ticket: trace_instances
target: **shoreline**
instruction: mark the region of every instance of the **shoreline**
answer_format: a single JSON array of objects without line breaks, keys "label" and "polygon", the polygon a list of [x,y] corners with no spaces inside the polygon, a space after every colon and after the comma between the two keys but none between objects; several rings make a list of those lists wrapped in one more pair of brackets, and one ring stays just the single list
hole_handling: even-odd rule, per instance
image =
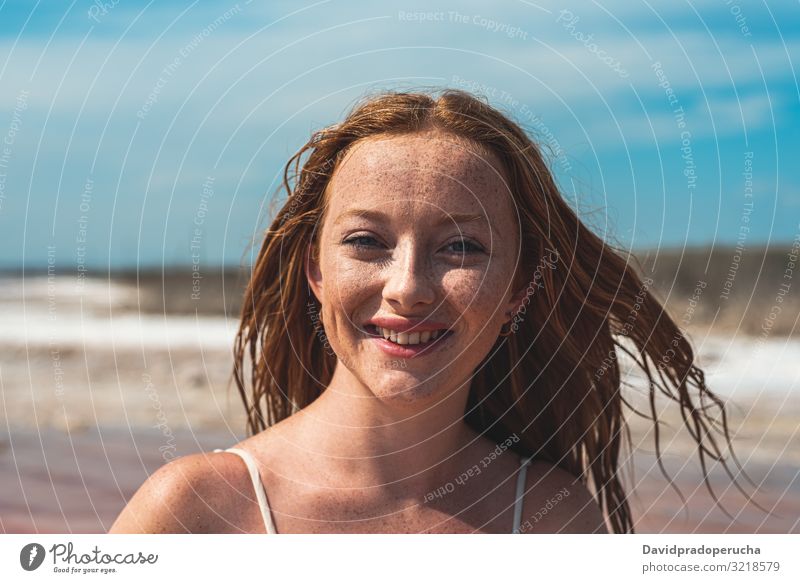
[{"label": "shoreline", "polygon": [[[239,321],[232,311],[221,310],[235,291],[222,285],[204,287],[201,303],[194,302],[182,287],[192,282],[172,273],[172,283],[163,287],[160,278],[136,287],[136,283],[87,279],[77,291],[71,278],[0,280],[0,378],[4,417],[0,425],[0,526],[3,532],[100,532],[109,527],[126,500],[157,467],[176,456],[223,447],[244,437],[245,421],[240,397],[231,382],[233,338]],[[705,327],[698,311],[687,332],[710,388],[728,404],[735,450],[753,480],[763,488],[757,500],[777,515],[769,517],[744,503],[743,496],[727,485],[721,468],[712,469],[712,483],[722,489],[723,502],[739,522],[732,522],[715,504],[704,485],[693,445],[676,410],[667,406],[661,434],[665,463],[688,502],[686,519],[680,496],[670,488],[654,460],[652,427],[630,415],[634,457],[621,459],[623,477],[631,466],[634,472],[629,491],[631,507],[638,532],[800,532],[796,517],[800,515],[800,431],[798,427],[800,382],[800,337],[781,334],[793,326],[772,327],[766,337],[744,335],[736,317],[728,324]],[[625,397],[640,409],[647,410],[646,387],[640,375],[626,374]],[[628,369],[623,355],[618,359],[623,373]],[[762,321],[759,315],[744,328]]]}]

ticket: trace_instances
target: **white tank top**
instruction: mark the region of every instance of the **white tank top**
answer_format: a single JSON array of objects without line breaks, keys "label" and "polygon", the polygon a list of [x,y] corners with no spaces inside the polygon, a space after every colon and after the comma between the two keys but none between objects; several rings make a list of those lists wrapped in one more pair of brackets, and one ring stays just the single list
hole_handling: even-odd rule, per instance
[{"label": "white tank top", "polygon": [[[277,534],[269,506],[265,489],[261,480],[256,460],[249,452],[238,448],[230,448],[225,450],[215,448],[214,452],[227,452],[235,454],[242,458],[248,469],[264,524],[266,534]],[[520,528],[527,469],[532,458],[524,459],[520,459],[521,468],[518,474],[514,509],[512,534],[517,534]]]}]

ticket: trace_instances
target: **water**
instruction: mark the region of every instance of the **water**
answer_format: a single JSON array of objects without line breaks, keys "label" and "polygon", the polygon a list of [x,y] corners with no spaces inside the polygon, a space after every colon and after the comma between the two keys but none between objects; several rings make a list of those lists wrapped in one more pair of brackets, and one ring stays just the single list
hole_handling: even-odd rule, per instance
[{"label": "water", "polygon": [[79,288],[75,279],[36,277],[24,278],[0,278],[0,342],[12,344],[74,346],[92,348],[128,349],[133,348],[176,348],[227,349],[232,345],[238,322],[234,319],[217,316],[194,316],[151,314],[138,311],[139,295],[135,286],[104,280],[87,279]]},{"label": "water", "polygon": [[[47,345],[123,349],[147,348],[154,349],[196,348],[200,350],[230,350],[238,324],[236,319],[210,315],[192,316],[142,313],[138,308],[140,292],[133,285],[98,279],[86,279],[79,289],[74,279],[35,276],[24,278],[0,278],[0,342],[17,345]],[[756,338],[743,335],[717,334],[692,338],[698,357],[698,364],[705,370],[708,387],[721,395],[734,398],[759,396],[763,394],[796,396],[800,387],[800,340],[787,337]],[[623,354],[618,356],[626,380],[639,390],[647,389],[642,377]]]}]

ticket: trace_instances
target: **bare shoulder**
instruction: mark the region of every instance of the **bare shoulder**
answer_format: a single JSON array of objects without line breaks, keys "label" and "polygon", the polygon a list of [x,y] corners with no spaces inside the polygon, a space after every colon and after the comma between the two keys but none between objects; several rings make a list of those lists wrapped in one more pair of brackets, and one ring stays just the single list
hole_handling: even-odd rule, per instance
[{"label": "bare shoulder", "polygon": [[601,509],[587,488],[577,477],[558,467],[543,461],[533,461],[529,466],[526,478],[526,492],[523,504],[523,514],[520,526],[520,533],[570,533],[574,534],[609,533]]},{"label": "bare shoulder", "polygon": [[240,458],[233,453],[201,453],[180,457],[162,466],[148,478],[129,501],[110,529],[108,533],[173,533],[232,532],[241,531],[236,524],[254,500],[251,494],[252,487],[247,470]]}]

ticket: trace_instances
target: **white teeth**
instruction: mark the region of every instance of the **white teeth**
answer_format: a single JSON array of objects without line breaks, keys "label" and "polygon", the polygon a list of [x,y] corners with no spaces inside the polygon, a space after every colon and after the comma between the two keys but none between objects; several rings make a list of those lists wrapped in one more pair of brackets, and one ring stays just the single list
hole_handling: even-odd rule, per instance
[{"label": "white teeth", "polygon": [[399,332],[383,328],[376,326],[377,333],[386,339],[398,344],[405,345],[414,345],[427,342],[436,338],[445,332],[443,330],[416,332],[411,334],[403,332]]}]

